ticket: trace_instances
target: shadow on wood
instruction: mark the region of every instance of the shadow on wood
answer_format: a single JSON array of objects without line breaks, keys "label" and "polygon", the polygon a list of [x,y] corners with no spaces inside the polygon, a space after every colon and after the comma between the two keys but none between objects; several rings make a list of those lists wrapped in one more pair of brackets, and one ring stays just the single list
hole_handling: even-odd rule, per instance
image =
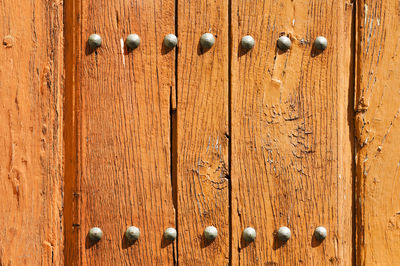
[{"label": "shadow on wood", "polygon": [[321,244],[324,240],[317,240],[313,234],[311,241],[311,246],[314,248],[320,246]]},{"label": "shadow on wood", "polygon": [[122,237],[122,249],[127,249],[131,247],[133,245],[138,242],[138,240],[132,241],[128,240],[125,234],[125,232]]}]

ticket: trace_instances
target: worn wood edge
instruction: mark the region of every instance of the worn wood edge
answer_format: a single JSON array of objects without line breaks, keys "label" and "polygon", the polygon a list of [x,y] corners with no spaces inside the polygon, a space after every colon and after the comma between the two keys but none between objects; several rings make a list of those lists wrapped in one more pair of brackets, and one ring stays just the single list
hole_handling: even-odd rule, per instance
[{"label": "worn wood edge", "polygon": [[177,108],[177,101],[178,79],[178,62],[179,46],[178,23],[178,0],[174,0],[174,20],[175,28],[174,26],[175,35],[178,39],[178,45],[175,47],[174,52],[175,61],[174,64],[174,85],[171,89],[170,96],[170,157],[171,168],[170,171],[171,177],[172,195],[172,199],[174,211],[174,216],[175,228],[177,232],[177,237],[173,244],[173,249],[174,265],[177,265],[179,256],[178,251],[179,236],[178,211],[178,162],[177,158],[178,154],[178,148],[177,144],[178,140]]},{"label": "worn wood edge", "polygon": [[81,19],[76,19],[76,15],[80,15],[80,5],[78,0],[66,0],[64,6],[64,27],[65,47],[64,51],[65,79],[64,108],[64,118],[63,122],[64,132],[63,136],[64,140],[64,199],[64,237],[65,241],[64,248],[64,259],[65,265],[79,264],[81,261],[81,254],[79,251],[80,247],[76,247],[79,236],[75,230],[77,226],[74,221],[78,218],[74,216],[79,215],[77,211],[77,198],[73,197],[77,186],[77,170],[78,162],[76,145],[77,143],[77,125],[76,112],[78,104],[78,100],[79,90],[79,79],[77,76],[77,71],[79,60],[79,53],[77,49],[79,46],[81,37],[79,23]]},{"label": "worn wood edge", "polygon": [[[354,149],[355,151],[355,156],[356,166],[354,178],[354,194],[353,198],[354,204],[354,210],[355,218],[354,216],[355,223],[353,235],[353,239],[354,243],[353,248],[354,249],[353,253],[354,257],[353,262],[354,265],[361,265],[362,257],[365,257],[362,253],[362,246],[363,238],[362,227],[363,221],[361,208],[363,207],[359,203],[358,199],[363,191],[361,183],[362,174],[360,175],[361,172],[359,151],[360,147],[357,141],[356,141]],[[359,100],[360,94],[360,65],[360,61],[361,57],[360,53],[361,49],[360,36],[360,21],[363,15],[360,8],[362,0],[355,0],[354,3],[356,4],[355,9],[355,31],[354,60],[354,100],[353,104],[354,112],[355,116],[357,116],[357,103]],[[355,134],[358,135],[360,129],[356,123],[356,119],[354,119]]]}]

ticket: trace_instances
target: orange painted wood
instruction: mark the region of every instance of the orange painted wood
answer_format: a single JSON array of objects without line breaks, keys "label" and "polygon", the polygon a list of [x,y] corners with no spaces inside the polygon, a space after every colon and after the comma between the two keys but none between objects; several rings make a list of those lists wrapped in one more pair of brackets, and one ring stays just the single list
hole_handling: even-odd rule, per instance
[{"label": "orange painted wood", "polygon": [[[225,265],[229,263],[229,213],[228,146],[229,142],[228,117],[228,53],[229,49],[228,36],[228,0],[208,1],[204,0],[194,1],[178,0],[178,31],[179,43],[177,81],[177,137],[176,156],[177,160],[178,228],[179,232],[178,247],[178,260],[180,265]],[[206,51],[201,48],[199,42],[201,35],[208,32],[212,33],[216,38],[215,44],[210,50]],[[203,234],[204,229],[212,224],[219,230],[217,239],[213,242],[206,241]]]},{"label": "orange painted wood", "polygon": [[[231,176],[232,180],[232,214],[233,254],[232,265],[333,265],[352,265],[352,138],[350,131],[352,127],[351,47],[351,33],[352,5],[345,1],[258,1],[232,0],[232,84],[231,88],[232,132],[231,136],[232,150]],[[250,244],[243,243],[241,231],[249,225],[257,230],[257,240]],[[292,234],[291,238],[285,245],[275,238],[276,230],[282,226],[290,227]],[[248,34],[252,35],[256,43],[254,48],[247,53],[239,47],[241,37]],[[276,41],[282,35],[288,35],[292,42],[291,50],[284,52],[276,49]],[[315,38],[320,35],[325,36],[329,44],[325,52],[319,53],[312,48]],[[313,238],[314,228],[324,225],[328,231],[328,238],[321,243]]]},{"label": "orange painted wood", "polygon": [[357,164],[357,189],[356,193],[357,219],[357,265],[397,265],[400,260],[400,238],[400,188],[399,175],[400,155],[399,151],[400,143],[400,116],[400,73],[399,62],[400,28],[399,19],[400,9],[399,2],[390,0],[380,1],[366,0],[368,1],[358,1],[357,69],[356,114]]},{"label": "orange painted wood", "polygon": [[[168,227],[175,227],[175,215],[172,196],[170,146],[170,98],[171,90],[174,86],[175,52],[163,50],[163,40],[165,35],[174,31],[174,1],[134,1],[122,0],[116,1],[99,0],[95,1],[75,1],[67,6],[69,14],[67,38],[71,42],[68,47],[68,69],[67,105],[74,106],[66,111],[66,128],[70,128],[66,135],[67,156],[66,177],[68,199],[65,204],[71,206],[66,220],[67,236],[65,260],[67,265],[171,265],[174,261],[174,246],[163,241],[163,232]],[[140,46],[135,51],[128,51],[123,43],[129,33],[137,33],[142,39]],[[131,245],[124,236],[127,227],[132,225],[138,227],[141,231],[140,239]],[[87,39],[91,33],[97,33],[102,36],[103,42],[102,47],[92,52],[87,45]],[[88,240],[87,233],[94,226],[100,227],[104,233],[103,239],[95,244]]]},{"label": "orange painted wood", "polygon": [[[398,50],[400,37],[399,21],[400,7],[397,1],[358,0],[356,13],[352,1],[283,0],[159,1],[100,0],[77,1],[0,1],[0,111],[2,152],[0,166],[0,265],[210,265],[396,265],[400,259],[399,250],[400,225],[399,140],[400,87]],[[143,41],[137,50],[127,51],[124,42],[129,33],[138,33]],[[199,43],[201,35],[207,32],[215,34],[216,44],[206,52]],[[123,235],[129,225],[140,227],[140,240],[130,244]],[[178,49],[167,50],[162,44],[165,34],[176,33],[179,39]],[[94,225],[102,228],[105,237],[98,243],[90,242],[86,234]],[[294,44],[288,52],[277,50],[276,42],[280,35],[288,35]],[[292,231],[292,238],[285,244],[276,239],[276,229],[287,225]],[[101,34],[103,46],[94,52],[86,44],[91,33]],[[254,243],[244,243],[241,232],[248,226],[256,228],[257,237]],[[219,234],[215,242],[206,241],[202,232],[209,224],[217,227]],[[240,46],[241,37],[248,34],[254,37],[256,44],[252,51],[244,51]],[[166,227],[177,227],[179,236],[174,244],[162,239]],[[327,51],[319,52],[312,47],[318,35],[328,37]],[[321,225],[328,229],[328,238],[320,243],[313,237],[314,229]]]},{"label": "orange painted wood", "polygon": [[0,1],[0,120],[2,124],[0,131],[1,154],[0,167],[0,265],[57,265],[61,263],[63,246],[62,221],[62,180],[62,101],[63,79],[63,4],[41,0],[33,1],[20,1]]}]

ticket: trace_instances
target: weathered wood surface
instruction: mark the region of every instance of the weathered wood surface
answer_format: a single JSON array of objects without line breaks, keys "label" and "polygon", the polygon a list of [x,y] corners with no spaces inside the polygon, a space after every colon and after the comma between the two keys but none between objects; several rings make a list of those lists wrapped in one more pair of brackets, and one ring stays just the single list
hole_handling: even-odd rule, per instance
[{"label": "weathered wood surface", "polygon": [[[162,43],[165,35],[174,31],[174,1],[134,1],[122,0],[116,1],[100,0],[95,1],[75,1],[68,6],[70,17],[67,37],[74,39],[67,50],[74,59],[68,59],[68,79],[73,81],[67,88],[67,105],[73,105],[65,115],[70,117],[65,126],[71,128],[66,141],[68,148],[66,155],[67,164],[66,177],[68,200],[65,204],[72,206],[66,219],[67,236],[65,260],[67,265],[170,265],[174,262],[173,245],[163,242],[163,232],[168,227],[175,227],[175,214],[173,206],[170,164],[170,93],[174,85],[175,55],[174,51],[164,52]],[[140,46],[133,51],[128,51],[123,43],[129,33],[137,33],[142,39]],[[126,229],[131,225],[137,226],[141,231],[140,239],[132,245],[123,237]],[[92,52],[87,45],[87,39],[91,33],[99,33],[103,39],[102,47]],[[95,226],[100,227],[104,233],[103,239],[94,245],[87,237],[89,229]]]},{"label": "weathered wood surface", "polygon": [[22,1],[0,1],[0,120],[2,124],[0,131],[1,154],[0,167],[0,265],[49,265],[61,263],[63,246],[62,223],[62,96],[63,76],[63,12],[62,3],[41,0],[33,1],[20,0]]},{"label": "weathered wood surface", "polygon": [[[351,48],[351,33],[352,5],[346,1],[258,1],[232,0],[232,85],[231,89],[232,131],[232,163],[231,167],[232,195],[233,265],[319,265],[350,265],[352,261],[352,139],[350,132],[352,127]],[[274,235],[279,226],[289,226],[293,237],[285,244],[279,242]],[[246,245],[242,240],[242,230],[249,225],[257,230],[256,242]],[[292,41],[292,48],[285,53],[276,49],[276,42],[280,35],[287,35]],[[256,42],[255,47],[247,53],[239,48],[240,40],[246,34],[252,35]],[[325,36],[330,44],[323,53],[317,53],[313,47],[314,39],[319,35]],[[313,238],[314,229],[321,225],[328,229],[328,238],[322,244]]]},{"label": "weathered wood surface", "polygon": [[[352,1],[288,1],[227,0],[97,1],[21,1],[0,1],[0,118],[3,124],[0,134],[3,151],[0,166],[0,265],[171,265],[178,261],[180,265],[353,265],[396,265],[400,259],[399,247],[400,227],[399,141],[399,73],[400,7],[397,1],[359,0],[354,14]],[[130,224],[141,228],[141,239],[131,246],[123,236]],[[123,43],[129,33],[138,33],[143,40],[138,49],[129,52]],[[167,51],[162,44],[165,34],[176,32],[179,38],[179,49]],[[208,52],[200,48],[199,39],[206,31],[216,35],[216,44]],[[95,52],[87,48],[87,37],[95,32],[103,36],[103,46]],[[276,240],[275,233],[280,226],[288,226],[292,231],[292,237],[285,245]],[[283,33],[291,38],[293,45],[287,53],[277,50],[276,41]],[[92,226],[102,227],[104,238],[96,244],[88,241],[87,234]],[[256,242],[249,244],[242,242],[242,230],[250,225],[257,230]],[[173,245],[163,240],[164,229],[178,226],[179,239]],[[327,51],[318,54],[313,47],[314,39],[320,35],[326,36],[329,43]],[[249,33],[257,41],[254,49],[247,52],[240,48],[240,39]],[[213,242],[207,242],[202,233],[209,224],[217,227],[220,236]],[[320,224],[328,228],[328,238],[321,244],[313,238],[314,229]]]},{"label": "weathered wood surface", "polygon": [[[177,142],[176,153],[177,159],[178,227],[179,232],[178,247],[178,259],[180,265],[226,265],[229,261],[229,212],[228,147],[229,143],[228,118],[228,51],[229,47],[228,38],[228,0],[208,1],[204,0],[194,1],[178,0],[178,31],[179,43],[177,81]],[[201,35],[208,32],[212,33],[216,38],[215,44],[209,51],[204,51],[200,46],[199,42]],[[219,232],[217,239],[210,243],[205,240],[203,234],[204,229],[210,225],[215,226]]]},{"label": "weathered wood surface", "polygon": [[385,0],[381,1],[368,0],[358,2],[358,25],[356,113],[356,135],[358,147],[357,154],[357,197],[356,201],[357,211],[357,265],[397,265],[400,260],[400,205],[400,186],[399,177],[400,155],[399,151],[400,143],[400,122],[399,118],[400,110],[400,58],[399,54],[400,40],[400,6],[398,1]]}]

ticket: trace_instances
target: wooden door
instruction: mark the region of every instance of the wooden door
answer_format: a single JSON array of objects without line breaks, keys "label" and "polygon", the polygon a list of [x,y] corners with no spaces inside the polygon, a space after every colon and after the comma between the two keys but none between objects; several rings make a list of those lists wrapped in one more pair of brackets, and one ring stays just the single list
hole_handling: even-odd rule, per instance
[{"label": "wooden door", "polygon": [[[361,265],[396,265],[399,258],[400,217],[399,188],[400,143],[395,135],[400,129],[398,119],[400,109],[399,80],[400,2],[385,0],[332,1],[312,0],[153,0],[82,1],[76,0],[2,0],[0,6],[0,118],[3,123],[0,136],[2,148],[0,167],[0,265]],[[124,233],[130,225],[140,229],[138,241],[129,241]],[[216,42],[207,50],[199,41],[203,33],[211,33]],[[129,34],[137,34],[141,40],[137,49],[128,49],[126,39]],[[168,48],[163,42],[166,34],[175,34],[179,40],[176,47]],[[104,236],[97,242],[91,240],[88,233],[92,227],[100,227]],[[219,231],[215,241],[206,240],[204,229],[212,225]],[[283,226],[290,228],[291,238],[285,242],[279,239],[278,229]],[[98,34],[102,39],[101,46],[95,49],[88,44],[90,34]],[[286,52],[277,46],[277,39],[285,35],[292,43]],[[245,241],[243,230],[249,227],[256,229],[256,239],[251,242]],[[329,43],[325,50],[316,50],[315,39],[323,35]],[[256,43],[252,49],[244,49],[241,38],[251,35]],[[313,232],[319,225],[327,229],[325,240],[317,240]],[[174,242],[163,237],[166,228],[175,228],[178,235]]]}]

